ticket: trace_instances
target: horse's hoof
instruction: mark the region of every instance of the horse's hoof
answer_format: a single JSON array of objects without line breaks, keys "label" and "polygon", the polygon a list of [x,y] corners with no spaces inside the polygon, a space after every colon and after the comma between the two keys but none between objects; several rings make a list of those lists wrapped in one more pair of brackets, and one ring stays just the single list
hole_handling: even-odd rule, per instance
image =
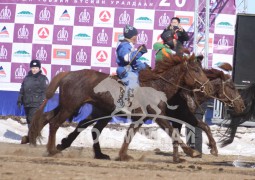
[{"label": "horse's hoof", "polygon": [[200,152],[196,150],[189,147],[184,147],[186,148],[183,148],[184,153],[189,156],[193,158],[196,157],[200,156],[202,154]]},{"label": "horse's hoof", "polygon": [[59,143],[56,147],[57,150],[59,151],[63,151],[65,148],[60,144]]},{"label": "horse's hoof", "polygon": [[133,160],[135,159],[131,156],[126,154],[127,155],[121,155],[118,159],[118,160],[123,161],[128,161]]},{"label": "horse's hoof", "polygon": [[202,155],[199,151],[195,150],[193,150],[192,155],[191,157],[194,158],[201,157]]},{"label": "horse's hoof", "polygon": [[218,150],[216,149],[211,149],[210,152],[212,155],[217,156],[218,156]]},{"label": "horse's hoof", "polygon": [[53,156],[62,152],[56,149],[54,150],[52,150],[48,152],[48,156]]},{"label": "horse's hoof", "polygon": [[21,144],[25,144],[29,143],[29,139],[28,136],[23,136],[21,140]]},{"label": "horse's hoof", "polygon": [[98,155],[95,155],[95,159],[108,160],[110,160],[110,156],[109,156],[105,154],[102,153]]},{"label": "horse's hoof", "polygon": [[174,157],[173,159],[173,163],[177,164],[178,163],[182,163],[186,161],[186,160],[178,157]]}]

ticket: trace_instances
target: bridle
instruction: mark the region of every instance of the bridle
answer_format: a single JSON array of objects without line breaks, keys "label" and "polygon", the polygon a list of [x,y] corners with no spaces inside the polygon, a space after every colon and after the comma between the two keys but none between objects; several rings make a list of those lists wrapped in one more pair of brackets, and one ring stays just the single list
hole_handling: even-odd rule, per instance
[{"label": "bridle", "polygon": [[233,98],[233,99],[229,97],[226,93],[225,88],[226,85],[225,84],[231,80],[229,79],[225,81],[222,81],[222,86],[223,94],[228,100],[229,101],[231,102],[227,103],[226,102],[222,101],[224,100],[213,96],[209,96],[216,99],[222,102],[224,102],[225,105],[227,105],[231,107],[234,107],[234,102],[242,98],[241,97],[239,94],[237,97]]},{"label": "bridle", "polygon": [[207,92],[205,90],[206,87],[205,87],[207,83],[209,83],[210,80],[208,78],[207,81],[203,83],[198,80],[197,78],[192,76],[189,70],[189,67],[187,62],[185,62],[185,66],[186,65],[189,76],[195,80],[195,82],[199,84],[200,86],[200,88],[198,89],[194,89],[193,92],[203,92],[201,93],[207,94]]},{"label": "bridle", "polygon": [[185,60],[184,64],[185,63],[188,73],[191,78],[194,78],[195,82],[199,84],[200,86],[200,88],[191,90],[182,86],[176,84],[166,79],[160,75],[158,75],[158,77],[166,82],[175,86],[179,88],[183,89],[187,91],[196,92],[201,92],[207,94],[205,90],[205,87],[206,85],[209,81],[209,79],[205,82],[204,83],[200,82],[197,78],[193,77],[189,71],[188,63]]}]

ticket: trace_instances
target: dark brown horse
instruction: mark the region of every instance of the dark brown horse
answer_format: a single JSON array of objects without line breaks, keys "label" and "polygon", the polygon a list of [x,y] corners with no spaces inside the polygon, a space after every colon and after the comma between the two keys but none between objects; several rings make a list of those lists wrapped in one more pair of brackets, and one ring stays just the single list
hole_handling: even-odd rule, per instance
[{"label": "dark brown horse", "polygon": [[[178,104],[180,108],[174,111],[170,110],[167,110],[167,114],[171,115],[172,117],[180,119],[183,121],[188,123],[193,126],[201,128],[206,134],[209,140],[208,144],[211,149],[211,154],[216,155],[218,154],[216,143],[211,133],[210,127],[205,123],[201,120],[197,120],[194,114],[195,110],[200,107],[198,106],[211,98],[214,98],[219,100],[232,108],[237,113],[242,113],[245,108],[244,103],[238,91],[235,87],[233,82],[230,78],[230,76],[225,74],[221,71],[216,69],[211,69],[209,70],[204,70],[205,74],[209,78],[211,83],[214,88],[213,93],[209,96],[204,95],[204,94],[199,92],[191,93],[184,90],[174,96],[168,103],[171,104]],[[182,124],[177,123],[173,122],[172,126],[180,131]]]},{"label": "dark brown horse", "polygon": [[[32,144],[36,144],[36,139],[40,134],[42,127],[49,122],[50,126],[49,137],[47,147],[49,154],[54,154],[58,152],[55,146],[55,140],[56,132],[59,127],[66,119],[71,118],[84,103],[90,103],[98,109],[102,109],[102,114],[110,115],[115,108],[115,105],[109,92],[101,93],[96,94],[93,90],[100,82],[110,77],[106,74],[91,70],[79,70],[81,71],[70,72],[57,75],[51,82],[46,93],[46,98],[49,99],[54,95],[55,90],[59,87],[60,93],[59,106],[50,112],[43,114],[43,110],[47,102],[47,99],[35,114],[33,122],[29,132],[29,139]],[[170,99],[177,91],[180,85],[185,85],[191,88],[199,87],[209,94],[212,90],[212,88],[206,77],[200,67],[200,63],[195,61],[194,55],[188,59],[186,58],[181,58],[172,56],[171,58],[157,64],[154,70],[149,73],[143,73],[147,75],[141,78],[147,80],[140,83],[142,87],[151,87],[158,91],[163,91],[166,95],[167,99]],[[166,104],[165,102],[161,102],[157,105],[161,110],[160,116],[165,114]],[[148,112],[152,114],[156,112],[151,107],[147,107]],[[128,157],[124,154],[121,157],[122,161]],[[139,108],[134,111],[136,113],[140,113],[141,109]],[[132,117],[132,120],[136,121],[141,118]],[[167,123],[170,129],[172,130],[172,127]]]},{"label": "dark brown horse", "polygon": [[224,147],[232,143],[235,137],[235,135],[237,131],[238,126],[247,121],[251,120],[255,118],[255,83],[252,83],[244,89],[241,90],[241,95],[244,101],[246,106],[245,110],[241,113],[233,112],[230,113],[230,120],[231,120],[229,125],[225,125],[228,127],[224,135],[221,140],[221,146]]}]

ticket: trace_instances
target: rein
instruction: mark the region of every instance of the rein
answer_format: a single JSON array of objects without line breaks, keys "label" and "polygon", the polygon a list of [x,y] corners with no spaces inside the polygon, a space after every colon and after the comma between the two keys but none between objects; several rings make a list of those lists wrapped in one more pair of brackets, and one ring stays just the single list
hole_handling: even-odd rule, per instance
[{"label": "rein", "polygon": [[210,95],[209,97],[216,99],[222,102],[224,102],[224,104],[226,104],[231,107],[234,107],[234,102],[242,97],[239,95],[233,99],[232,99],[226,94],[225,89],[225,85],[228,80],[227,81],[223,81],[222,83],[223,89],[223,94],[230,102],[231,103],[226,103],[221,99]]},{"label": "rein", "polygon": [[[205,85],[209,82],[209,78],[205,83],[202,83],[198,80],[195,78],[194,77],[195,82],[197,82],[200,86],[200,88],[199,89],[195,89],[191,90],[182,86],[176,84],[166,79],[160,75],[158,75],[158,77],[166,82],[175,86],[184,90],[191,92],[201,92],[207,94],[204,90],[205,90]],[[186,62],[185,64],[187,68],[187,70],[190,76],[193,78],[189,71],[188,65]]]}]

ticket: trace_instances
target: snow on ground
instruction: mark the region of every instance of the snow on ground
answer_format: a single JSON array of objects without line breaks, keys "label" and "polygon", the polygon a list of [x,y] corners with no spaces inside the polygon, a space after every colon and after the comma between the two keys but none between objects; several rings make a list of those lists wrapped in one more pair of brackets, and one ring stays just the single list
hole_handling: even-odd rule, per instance
[{"label": "snow on ground", "polygon": [[[162,151],[172,151],[172,142],[168,135],[155,124],[148,125],[143,125],[140,133],[137,133],[133,139],[132,143],[130,145],[130,149],[134,149],[146,151],[147,150],[153,150],[158,148]],[[228,146],[221,149],[218,143],[219,155],[234,155],[251,156],[255,156],[255,128],[240,127],[239,126],[237,136],[241,138],[235,138],[234,142]],[[18,122],[11,119],[4,120],[0,118],[0,142],[16,143],[19,144],[22,136],[26,135],[28,130],[27,124],[21,124]],[[126,131],[126,127],[130,124],[121,124],[121,127],[117,128],[105,128],[102,133],[99,139],[102,148],[120,148]],[[83,131],[73,143],[72,146],[83,147],[92,147],[92,140],[91,133],[92,127],[88,127],[87,129]],[[61,139],[65,137],[74,130],[74,127],[62,127],[57,131],[57,136],[56,143],[60,143]],[[210,126],[214,137],[217,142],[221,136],[221,134],[225,132],[225,128],[214,125]],[[43,140],[42,138],[42,144],[46,144],[48,137],[48,130],[49,126],[47,124],[42,131]],[[206,136],[207,135],[203,134],[203,153],[207,154],[211,153],[207,146],[208,141]],[[184,128],[181,132],[185,132]],[[181,138],[185,141],[185,137]]]}]

